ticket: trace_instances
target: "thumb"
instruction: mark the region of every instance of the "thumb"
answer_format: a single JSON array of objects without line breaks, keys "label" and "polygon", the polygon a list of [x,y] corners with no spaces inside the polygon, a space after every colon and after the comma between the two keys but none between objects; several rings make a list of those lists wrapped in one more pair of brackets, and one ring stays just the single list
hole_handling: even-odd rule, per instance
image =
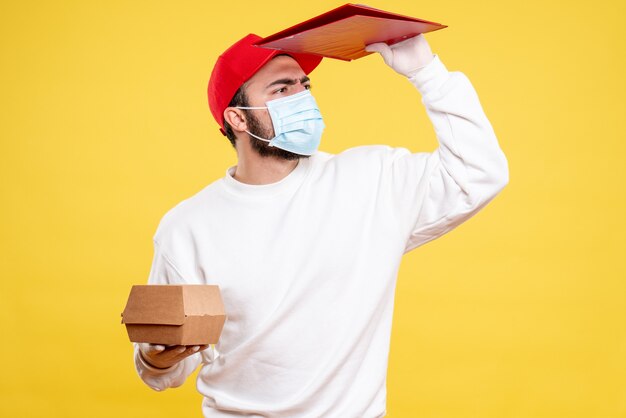
[{"label": "thumb", "polygon": [[393,52],[389,46],[383,42],[376,43],[370,44],[365,47],[365,51],[370,52],[378,52],[382,57],[384,61],[387,65],[392,66],[393,60]]}]

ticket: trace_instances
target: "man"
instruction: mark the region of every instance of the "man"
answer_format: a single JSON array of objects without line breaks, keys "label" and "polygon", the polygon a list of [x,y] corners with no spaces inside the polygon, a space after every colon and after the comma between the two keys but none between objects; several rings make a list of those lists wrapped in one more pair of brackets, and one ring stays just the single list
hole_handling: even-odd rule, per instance
[{"label": "man", "polygon": [[462,72],[449,72],[421,34],[392,46],[373,44],[366,50],[379,52],[390,67],[405,77],[418,89],[441,145],[432,153],[411,153],[407,149],[384,146],[359,146],[335,155],[316,150],[325,124],[310,91],[309,73],[319,64],[320,58],[304,54],[284,54],[250,45],[260,37],[249,34],[225,51],[217,61],[209,83],[209,105],[217,123],[235,146],[239,164],[228,169],[226,175],[166,213],[154,236],[155,254],[149,280],[153,284],[219,284],[228,317],[218,347],[135,345],[135,363],[140,377],[156,391],[180,385],[202,363],[196,386],[204,397],[202,406],[205,417],[261,416],[266,417],[384,417],[387,391],[385,387],[395,284],[402,255],[454,228],[486,205],[508,182],[507,162],[470,82]]}]

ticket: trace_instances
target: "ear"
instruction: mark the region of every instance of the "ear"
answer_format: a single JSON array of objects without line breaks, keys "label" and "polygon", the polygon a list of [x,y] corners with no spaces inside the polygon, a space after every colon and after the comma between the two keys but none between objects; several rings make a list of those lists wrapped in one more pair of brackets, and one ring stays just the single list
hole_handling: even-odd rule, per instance
[{"label": "ear", "polygon": [[224,120],[232,127],[234,132],[243,132],[247,129],[247,125],[246,121],[245,116],[241,109],[239,109],[232,107],[227,107],[224,111]]}]

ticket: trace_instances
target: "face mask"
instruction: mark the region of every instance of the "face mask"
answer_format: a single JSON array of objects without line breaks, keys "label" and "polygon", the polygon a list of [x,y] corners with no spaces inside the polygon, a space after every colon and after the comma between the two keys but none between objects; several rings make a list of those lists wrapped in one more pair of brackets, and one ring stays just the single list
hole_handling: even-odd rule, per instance
[{"label": "face mask", "polygon": [[248,134],[260,140],[267,142],[272,146],[301,155],[312,155],[318,148],[325,125],[315,100],[308,89],[299,93],[266,102],[266,107],[236,107],[240,109],[268,109],[272,122],[275,134],[275,138],[269,139],[261,138],[245,130]]}]

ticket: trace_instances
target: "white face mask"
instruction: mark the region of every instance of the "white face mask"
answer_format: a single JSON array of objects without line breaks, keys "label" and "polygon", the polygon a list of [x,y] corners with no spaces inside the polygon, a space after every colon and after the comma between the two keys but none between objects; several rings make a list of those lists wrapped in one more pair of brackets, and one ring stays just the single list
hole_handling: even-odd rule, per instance
[{"label": "white face mask", "polygon": [[235,107],[239,109],[268,109],[273,125],[275,137],[271,139],[262,138],[253,134],[246,130],[246,132],[255,138],[269,143],[269,145],[300,155],[312,155],[317,149],[320,143],[322,133],[325,127],[321,114],[315,100],[308,89],[299,93],[266,102],[266,107]]}]

